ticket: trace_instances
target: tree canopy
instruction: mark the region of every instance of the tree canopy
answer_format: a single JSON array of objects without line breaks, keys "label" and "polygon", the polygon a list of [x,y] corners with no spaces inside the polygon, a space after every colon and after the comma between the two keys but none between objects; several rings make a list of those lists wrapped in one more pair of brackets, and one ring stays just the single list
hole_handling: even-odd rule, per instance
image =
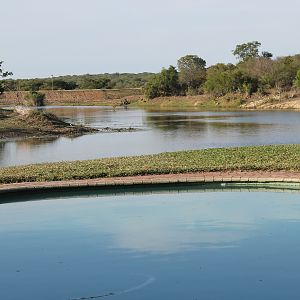
[{"label": "tree canopy", "polygon": [[[0,61],[0,78],[2,78],[2,79],[7,77],[11,75],[13,75],[13,73],[8,71],[4,71],[2,66],[4,62],[2,61]],[[2,94],[3,93],[5,88],[4,89],[4,85],[2,81],[0,84],[0,94]]]},{"label": "tree canopy", "polygon": [[236,46],[235,50],[233,50],[233,54],[241,61],[245,61],[250,58],[258,57],[259,55],[259,49],[261,45],[261,43],[257,41],[252,41],[254,42],[251,42],[240,44]]},{"label": "tree canopy", "polygon": [[299,69],[296,76],[295,82],[294,82],[296,87],[300,88],[300,69]]},{"label": "tree canopy", "polygon": [[180,58],[177,63],[179,74],[179,79],[184,88],[191,89],[196,89],[198,88],[204,83],[206,74],[206,61],[198,56],[196,55],[187,55],[185,56]]},{"label": "tree canopy", "polygon": [[145,89],[145,95],[148,99],[152,99],[158,97],[170,96],[174,95],[178,95],[180,91],[179,76],[177,71],[175,67],[171,66],[167,69],[163,69],[160,73],[156,75],[146,84]]}]

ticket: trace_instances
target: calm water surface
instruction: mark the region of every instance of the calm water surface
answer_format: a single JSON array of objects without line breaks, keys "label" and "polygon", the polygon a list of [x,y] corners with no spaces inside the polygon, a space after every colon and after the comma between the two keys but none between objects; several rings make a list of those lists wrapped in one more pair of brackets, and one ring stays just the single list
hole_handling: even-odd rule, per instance
[{"label": "calm water surface", "polygon": [[[127,300],[148,300],[159,299],[185,300],[206,299],[235,300],[300,299],[300,279],[300,197],[299,193],[251,192],[202,192],[194,190],[152,193],[127,193],[115,195],[98,195],[94,193],[82,195],[68,195],[50,198],[41,201],[6,203],[12,199],[1,196],[0,216],[0,299],[13,300],[27,299],[34,300],[64,300],[103,296],[107,298]],[[22,195],[14,200],[27,200]]]},{"label": "calm water surface", "polygon": [[46,109],[69,121],[99,128],[109,127],[116,128],[124,128],[133,127],[139,130],[135,132],[111,133],[101,133],[74,138],[38,139],[29,139],[0,143],[0,166],[18,165],[31,163],[86,159],[105,157],[144,154],[191,149],[251,145],[300,143],[300,113],[288,111],[271,111],[215,112],[200,112],[148,111],[140,109],[131,109],[103,107],[48,107]]}]

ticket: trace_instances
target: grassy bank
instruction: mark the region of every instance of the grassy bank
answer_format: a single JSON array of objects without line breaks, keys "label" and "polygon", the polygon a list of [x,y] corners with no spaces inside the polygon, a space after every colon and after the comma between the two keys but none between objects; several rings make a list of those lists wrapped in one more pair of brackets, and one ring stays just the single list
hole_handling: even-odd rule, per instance
[{"label": "grassy bank", "polygon": [[132,104],[134,106],[149,108],[164,109],[174,108],[179,109],[191,109],[191,108],[207,110],[212,109],[212,110],[221,109],[237,109],[241,107],[242,99],[242,95],[233,95],[226,97],[216,99],[208,95],[199,95],[195,96],[180,96],[162,97],[149,100],[144,99],[139,101]]},{"label": "grassy bank", "polygon": [[63,121],[54,115],[50,113],[43,112],[35,110],[31,110],[20,112],[13,110],[0,109],[0,141],[2,140],[14,138],[23,138],[42,137],[49,136],[53,137],[60,136],[78,136],[89,133],[96,132],[95,129],[70,124]]},{"label": "grassy bank", "polygon": [[300,171],[300,145],[278,145],[276,146],[267,146],[247,147],[220,149],[213,149],[175,152],[133,157],[109,158],[94,160],[81,161],[57,163],[50,163],[16,167],[0,168],[0,183],[30,182],[41,181],[53,181],[79,179],[86,179],[106,177],[158,174],[180,173],[218,171],[228,171],[235,170],[248,171],[253,170],[276,171],[282,170],[291,171]]}]

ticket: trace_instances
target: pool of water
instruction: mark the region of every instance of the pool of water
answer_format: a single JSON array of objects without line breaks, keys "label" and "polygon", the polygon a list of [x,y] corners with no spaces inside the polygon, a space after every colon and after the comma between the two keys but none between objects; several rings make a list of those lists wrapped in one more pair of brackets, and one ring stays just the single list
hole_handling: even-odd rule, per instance
[{"label": "pool of water", "polygon": [[132,300],[170,299],[175,300],[190,299],[267,300],[298,299],[300,294],[299,278],[300,274],[300,193],[295,193],[254,190],[250,192],[229,190],[209,192],[195,189],[166,191],[120,192],[115,194],[92,192],[53,194],[44,194],[33,197],[22,195],[11,197],[1,195],[0,215],[0,299],[63,300],[93,297]]},{"label": "pool of water", "polygon": [[89,159],[105,157],[135,155],[193,149],[251,145],[300,143],[300,112],[286,111],[245,111],[213,112],[193,111],[187,112],[179,111],[156,111],[150,110],[103,107],[46,107],[46,109],[71,122],[99,128],[109,127],[114,128],[125,128],[132,127],[137,128],[137,132],[105,133],[87,135],[76,138],[56,138],[28,139],[6,142],[0,142],[0,166],[5,166],[54,161]]}]

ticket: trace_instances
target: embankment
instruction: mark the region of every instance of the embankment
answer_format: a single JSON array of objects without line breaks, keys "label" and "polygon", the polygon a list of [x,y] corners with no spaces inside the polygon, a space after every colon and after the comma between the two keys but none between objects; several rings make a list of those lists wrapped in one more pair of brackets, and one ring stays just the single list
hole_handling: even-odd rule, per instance
[{"label": "embankment", "polygon": [[[294,90],[279,94],[274,91],[272,91],[266,95],[255,94],[250,97],[245,96],[245,94],[233,93],[220,97],[214,97],[208,94],[192,96],[181,96],[163,97],[147,100],[144,98],[142,89],[113,89],[109,90],[74,90],[68,91],[62,90],[48,91],[39,91],[45,94],[44,105],[107,105],[116,106],[124,104],[130,104],[135,106],[162,109],[227,109],[265,109],[269,110],[276,109],[300,109],[300,90]],[[19,91],[17,92],[6,92],[0,96],[0,105],[22,105],[28,92],[26,91]]]},{"label": "embankment", "polygon": [[0,142],[7,139],[22,138],[52,137],[66,136],[74,137],[97,132],[97,129],[67,123],[50,113],[46,112],[28,109],[18,109],[12,110],[0,109]]},{"label": "embankment", "polygon": [[174,108],[179,109],[214,109],[253,109],[264,110],[296,109],[300,109],[300,91],[292,91],[279,94],[274,92],[273,92],[266,95],[254,94],[250,97],[239,93],[233,93],[220,97],[215,97],[207,94],[192,96],[182,96],[162,97],[149,100],[143,99],[137,102],[135,105],[152,108],[166,109],[170,109]]},{"label": "embankment", "polygon": [[[119,105],[123,103],[131,103],[140,100],[142,97],[142,89],[125,89],[119,90],[113,89],[115,90],[72,90],[68,91],[62,90],[57,90],[51,91],[47,90],[43,91],[38,91],[46,95],[45,96],[44,104],[47,105]],[[16,92],[6,92],[2,95],[0,95],[0,105],[22,105],[28,92],[26,91],[20,91]]]}]

